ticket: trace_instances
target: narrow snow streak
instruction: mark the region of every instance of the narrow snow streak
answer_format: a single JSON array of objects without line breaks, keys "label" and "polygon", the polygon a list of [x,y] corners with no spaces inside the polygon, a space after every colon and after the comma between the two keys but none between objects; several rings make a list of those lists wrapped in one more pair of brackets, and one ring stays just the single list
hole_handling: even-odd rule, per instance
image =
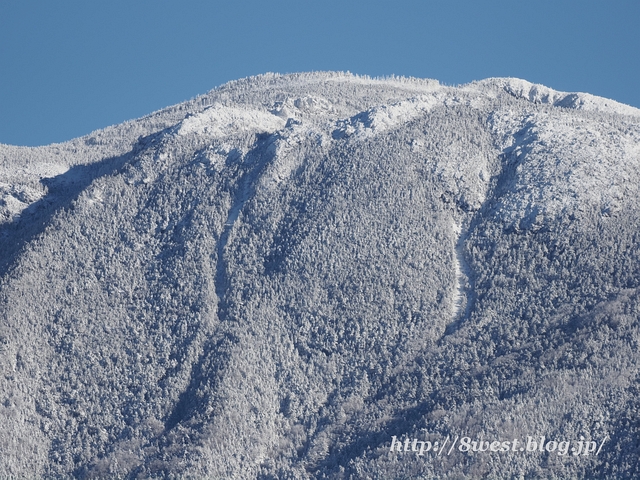
[{"label": "narrow snow streak", "polygon": [[[266,139],[257,141],[254,148],[246,154],[245,160],[253,160],[243,175],[233,201],[216,247],[216,255],[215,291],[217,298],[217,316],[219,323],[230,319],[229,309],[229,302],[225,299],[230,288],[230,278],[227,270],[228,266],[225,256],[231,233],[240,215],[246,204],[255,194],[257,185],[263,173],[274,157],[275,149],[271,148],[274,136],[270,136]],[[180,396],[178,401],[165,421],[165,431],[171,430],[178,424],[187,420],[207,400],[199,399],[197,393],[204,383],[211,382],[214,375],[209,376],[205,371],[208,365],[215,364],[219,371],[226,367],[229,357],[229,352],[238,342],[237,338],[223,326],[211,337],[207,341],[202,353],[198,359],[192,366],[189,383]]]},{"label": "narrow snow streak", "polygon": [[224,229],[218,242],[217,249],[217,257],[215,289],[218,300],[218,318],[222,319],[225,309],[224,298],[229,285],[227,273],[227,264],[224,259],[224,255],[229,239],[229,237],[240,215],[246,204],[255,194],[257,186],[262,174],[274,157],[275,153],[275,148],[270,148],[274,139],[272,134],[266,140],[258,141],[254,149],[247,154],[247,157],[252,156],[258,157],[245,173],[241,181],[241,186],[236,193],[233,203],[230,209],[224,225]]},{"label": "narrow snow streak", "polygon": [[445,335],[452,333],[459,328],[464,320],[468,318],[471,312],[472,302],[472,270],[466,260],[464,252],[464,247],[468,237],[467,230],[463,228],[463,225],[455,222],[452,225],[452,231],[454,235],[453,254],[453,267],[455,276],[455,280],[451,306],[452,314],[452,320],[446,328]]},{"label": "narrow snow streak", "polygon": [[460,235],[461,231],[461,225],[454,223],[453,226],[453,231],[455,235],[454,253],[453,260],[455,276],[455,284],[452,305],[452,311],[454,322],[458,320],[464,304],[466,304],[466,294],[464,286],[466,282],[466,274],[468,271],[468,267],[466,264],[462,250],[463,246],[463,240]]}]

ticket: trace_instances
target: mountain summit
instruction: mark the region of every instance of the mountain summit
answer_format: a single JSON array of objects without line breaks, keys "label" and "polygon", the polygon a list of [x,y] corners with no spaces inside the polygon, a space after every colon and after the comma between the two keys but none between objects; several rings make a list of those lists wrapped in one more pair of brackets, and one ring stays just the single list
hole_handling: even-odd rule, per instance
[{"label": "mountain summit", "polygon": [[35,148],[0,146],[0,477],[90,477],[291,478],[632,477],[640,475],[638,451],[640,274],[640,110],[584,93],[562,93],[521,80],[496,78],[451,88],[432,80],[398,78],[374,79],[339,73],[271,74],[232,82],[183,104],[61,144]]}]

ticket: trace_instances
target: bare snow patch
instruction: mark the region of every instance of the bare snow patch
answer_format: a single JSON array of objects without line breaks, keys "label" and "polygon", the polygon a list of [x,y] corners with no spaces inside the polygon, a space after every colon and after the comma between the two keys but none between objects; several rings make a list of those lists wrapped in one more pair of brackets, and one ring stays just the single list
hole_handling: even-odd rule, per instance
[{"label": "bare snow patch", "polygon": [[457,223],[453,223],[452,228],[455,240],[453,261],[456,285],[455,286],[452,304],[452,316],[455,320],[459,315],[463,305],[465,296],[464,291],[464,279],[461,264],[464,261],[459,239],[461,232],[461,225]]},{"label": "bare snow patch", "polygon": [[177,125],[176,131],[178,135],[206,134],[211,136],[222,137],[245,131],[255,131],[272,133],[284,127],[285,121],[281,118],[271,113],[255,109],[246,109],[235,107],[229,107],[219,104],[215,104],[196,114],[189,116]]},{"label": "bare snow patch", "polygon": [[432,109],[435,106],[443,100],[436,94],[432,94],[408,99],[397,103],[377,106],[344,120],[337,121],[337,128],[333,131],[332,135],[334,139],[338,139],[351,136],[358,138],[364,138],[375,135],[401,125],[416,118]]}]

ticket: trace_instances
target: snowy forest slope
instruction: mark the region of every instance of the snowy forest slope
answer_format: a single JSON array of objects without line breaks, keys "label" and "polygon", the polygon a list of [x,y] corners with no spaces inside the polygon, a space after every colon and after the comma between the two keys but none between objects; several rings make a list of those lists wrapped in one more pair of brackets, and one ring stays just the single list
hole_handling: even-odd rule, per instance
[{"label": "snowy forest slope", "polygon": [[[451,88],[434,81],[402,78],[374,79],[337,73],[270,75],[235,81],[183,104],[62,144],[36,148],[0,146],[0,474],[24,476],[209,476],[215,478],[376,478],[488,476],[631,476],[640,474],[637,440],[640,250],[639,246],[640,110],[586,94],[562,93],[517,79],[491,79]],[[609,439],[598,456],[525,455],[519,452],[423,457],[389,451],[391,439],[425,437],[511,438],[539,435],[561,439]]]}]

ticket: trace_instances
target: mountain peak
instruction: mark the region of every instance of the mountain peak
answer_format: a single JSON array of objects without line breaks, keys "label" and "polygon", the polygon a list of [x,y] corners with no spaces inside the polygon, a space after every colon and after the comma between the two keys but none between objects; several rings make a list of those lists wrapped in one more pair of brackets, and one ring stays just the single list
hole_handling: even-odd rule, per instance
[{"label": "mountain peak", "polygon": [[[637,109],[583,93],[564,93],[518,79],[494,78],[452,88],[431,80],[396,77],[377,79],[333,71],[285,75],[269,74],[231,82],[187,102],[60,144],[35,148],[0,146],[0,371],[0,439],[0,474],[19,476],[184,476],[222,478],[283,478],[521,476],[633,476],[639,465],[632,449],[637,435],[636,380],[640,263],[637,233],[640,174],[640,129]],[[470,453],[461,446],[489,439],[509,448]],[[449,455],[436,455],[435,443],[452,442]],[[535,438],[547,453],[526,450]],[[569,456],[569,445],[588,453]]]}]

